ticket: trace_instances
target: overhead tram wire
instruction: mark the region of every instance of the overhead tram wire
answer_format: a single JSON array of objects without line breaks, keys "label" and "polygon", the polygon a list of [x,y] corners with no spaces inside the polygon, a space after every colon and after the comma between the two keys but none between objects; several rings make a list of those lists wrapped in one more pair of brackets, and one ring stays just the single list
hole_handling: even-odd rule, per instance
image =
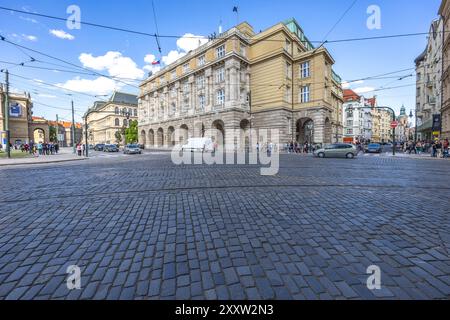
[{"label": "overhead tram wire", "polygon": [[[65,60],[37,50],[18,44],[11,41],[0,35],[0,40],[4,42],[8,43],[16,47],[24,49],[44,56],[64,63],[75,67],[79,69],[90,71],[94,73],[99,76],[111,79],[126,85],[129,86],[139,89],[139,87],[129,83],[119,80],[115,79],[108,75],[105,75],[95,71],[75,64]],[[34,58],[30,56],[30,57],[34,59]]]},{"label": "overhead tram wire", "polygon": [[[358,41],[375,40],[396,38],[428,35],[430,32],[418,32],[416,33],[410,33],[390,35],[355,38],[351,38],[331,40],[326,41],[327,44],[334,43],[351,42]],[[85,21],[80,21],[80,24],[95,27],[134,34],[143,36],[163,38],[180,38],[183,36],[177,35],[158,35],[150,33],[104,25]],[[0,6],[0,10],[8,11],[47,18],[66,22],[67,18],[58,17],[49,15],[30,12]],[[280,42],[284,42],[284,40],[276,39],[264,39],[260,41]],[[187,38],[198,39],[198,36],[184,36]],[[320,44],[323,41],[309,41],[312,43],[316,43]],[[445,31],[438,31],[442,33],[446,32],[450,32],[450,29]],[[221,39],[219,36],[215,39]],[[207,36],[202,38],[207,39]]]}]

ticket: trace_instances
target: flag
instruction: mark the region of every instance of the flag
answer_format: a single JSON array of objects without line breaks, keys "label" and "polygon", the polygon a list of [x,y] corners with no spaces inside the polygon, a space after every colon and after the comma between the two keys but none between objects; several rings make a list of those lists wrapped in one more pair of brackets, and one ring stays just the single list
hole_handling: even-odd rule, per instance
[{"label": "flag", "polygon": [[238,7],[236,6],[233,7],[233,12],[237,12],[236,13],[238,12]]},{"label": "flag", "polygon": [[158,60],[153,61],[151,64],[154,65],[159,65],[160,63],[160,61]]}]

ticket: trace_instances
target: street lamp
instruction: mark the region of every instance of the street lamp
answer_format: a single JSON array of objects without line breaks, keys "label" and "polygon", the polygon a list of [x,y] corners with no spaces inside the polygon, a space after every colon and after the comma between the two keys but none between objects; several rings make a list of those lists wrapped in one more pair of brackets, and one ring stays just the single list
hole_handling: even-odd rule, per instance
[{"label": "street lamp", "polygon": [[312,141],[312,132],[314,125],[312,121],[309,121],[306,125],[306,130],[307,128],[309,135],[308,133],[308,138],[309,142],[308,151],[311,149]]},{"label": "street lamp", "polygon": [[[415,110],[415,120],[414,137],[414,142],[417,143],[418,130],[417,125],[417,110]],[[414,116],[412,109],[409,116],[411,120]]]}]

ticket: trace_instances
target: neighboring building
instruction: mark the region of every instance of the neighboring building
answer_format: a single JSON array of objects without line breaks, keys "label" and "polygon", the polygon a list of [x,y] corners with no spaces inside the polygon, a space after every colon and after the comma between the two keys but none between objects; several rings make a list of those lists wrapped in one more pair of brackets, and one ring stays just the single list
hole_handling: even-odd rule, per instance
[{"label": "neighboring building", "polygon": [[438,19],[432,22],[429,33],[427,46],[425,50],[420,56],[415,59],[416,69],[416,81],[417,85],[416,92],[416,102],[417,132],[417,137],[420,141],[422,139],[431,140],[433,137],[432,131],[433,115],[440,114],[442,106],[441,99],[441,85],[442,63],[443,19]]},{"label": "neighboring building", "polygon": [[[31,140],[32,133],[31,129],[32,113],[33,104],[29,93],[20,94],[9,92],[9,119],[10,141],[11,145],[19,145],[23,143],[27,143]],[[1,85],[0,87],[0,143],[5,150],[6,146],[5,117],[4,111],[6,91]]]},{"label": "neighboring building", "polygon": [[363,143],[372,140],[372,132],[373,126],[372,111],[373,105],[376,101],[375,97],[371,99],[365,99],[363,96],[359,95],[349,88],[344,91],[343,117],[344,131],[344,142],[351,143],[361,142]]},{"label": "neighboring building", "polygon": [[[50,127],[56,128],[56,121],[47,120],[42,117],[32,116],[32,136],[31,140],[37,143],[42,142],[46,142],[50,141]],[[72,147],[72,122],[60,121],[58,123],[58,141],[61,147]],[[83,132],[81,123],[75,123],[75,144],[79,143],[83,141]]]},{"label": "neighboring building", "polygon": [[443,0],[439,9],[439,13],[442,18],[443,22],[443,31],[444,37],[442,43],[442,67],[443,65],[441,82],[442,90],[442,95],[441,122],[442,126],[441,131],[441,138],[450,138],[450,1],[446,0]]},{"label": "neighboring building", "polygon": [[406,142],[410,140],[411,139],[410,134],[410,128],[411,126],[409,121],[409,117],[406,113],[406,109],[403,105],[400,110],[400,114],[397,119],[398,123],[398,126],[395,131],[396,141],[401,143],[402,142]]},{"label": "neighboring building", "polygon": [[[216,129],[226,134],[227,130],[243,129],[246,135],[245,144],[249,141],[248,133],[250,128],[278,129],[280,133],[280,143],[295,140],[300,142],[329,143],[342,140],[343,129],[342,120],[342,108],[343,98],[340,79],[332,69],[334,60],[324,47],[314,49],[295,20],[292,19],[256,34],[250,25],[245,22],[221,34],[215,39],[186,54],[185,56],[146,79],[141,85],[139,112],[140,143],[150,146],[170,146],[175,144],[173,133],[175,129],[182,128],[192,137],[201,137],[207,129]],[[178,141],[184,140],[188,136],[181,136]]]},{"label": "neighboring building", "polygon": [[138,118],[138,103],[137,96],[131,94],[119,92],[114,92],[109,101],[97,101],[87,112],[84,116],[85,119],[87,115],[88,133],[88,144],[111,143],[122,143],[122,141],[117,141],[116,132],[122,132],[123,128],[128,127],[130,121],[137,120]]},{"label": "neighboring building", "polygon": [[380,142],[385,143],[392,141],[392,130],[391,125],[393,118],[392,112],[386,109],[381,109],[379,110],[380,114]]}]

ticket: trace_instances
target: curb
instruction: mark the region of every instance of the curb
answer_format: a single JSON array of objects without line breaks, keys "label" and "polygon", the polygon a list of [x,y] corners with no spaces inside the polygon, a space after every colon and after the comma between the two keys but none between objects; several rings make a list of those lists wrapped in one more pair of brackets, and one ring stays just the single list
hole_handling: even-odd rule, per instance
[{"label": "curb", "polygon": [[89,158],[81,158],[79,159],[73,159],[55,160],[43,162],[25,162],[16,163],[0,164],[0,167],[5,166],[9,166],[28,165],[32,165],[49,164],[54,163],[69,162],[86,160]]}]

